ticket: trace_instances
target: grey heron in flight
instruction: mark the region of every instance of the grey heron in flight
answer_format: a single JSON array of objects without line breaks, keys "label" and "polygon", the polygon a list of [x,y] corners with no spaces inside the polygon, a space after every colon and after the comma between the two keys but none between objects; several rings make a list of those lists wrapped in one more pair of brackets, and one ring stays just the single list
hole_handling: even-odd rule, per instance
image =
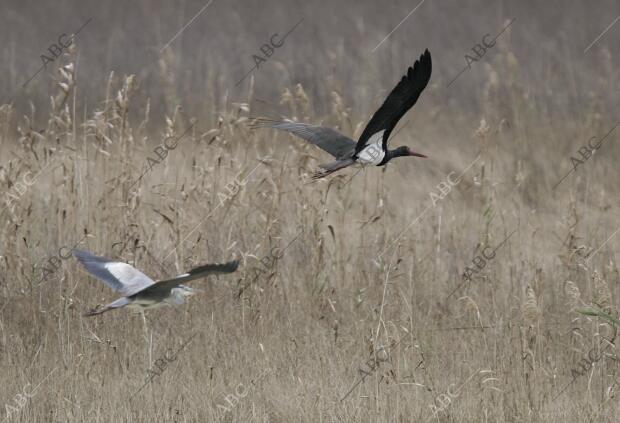
[{"label": "grey heron in flight", "polygon": [[387,147],[389,136],[399,120],[416,102],[430,80],[432,69],[431,55],[427,49],[407,72],[387,97],[382,105],[373,115],[357,142],[350,138],[332,129],[315,125],[278,120],[264,119],[258,119],[253,122],[253,128],[272,128],[287,131],[315,145],[335,157],[335,161],[319,165],[322,170],[317,172],[312,176],[316,179],[321,178],[346,167],[356,164],[364,166],[369,165],[383,166],[393,158],[408,156],[426,157],[425,155],[411,151],[409,147],[402,146],[390,151]]},{"label": "grey heron in flight", "polygon": [[89,316],[97,315],[113,309],[125,307],[136,309],[143,314],[145,309],[166,305],[180,305],[185,302],[185,298],[194,294],[196,290],[181,283],[205,277],[211,274],[220,274],[233,273],[237,268],[239,263],[237,260],[222,264],[208,264],[194,268],[185,273],[170,279],[155,281],[129,264],[94,255],[86,251],[73,249],[73,254],[86,270],[114,290],[118,292],[123,296],[99,309],[92,310],[84,315]]}]

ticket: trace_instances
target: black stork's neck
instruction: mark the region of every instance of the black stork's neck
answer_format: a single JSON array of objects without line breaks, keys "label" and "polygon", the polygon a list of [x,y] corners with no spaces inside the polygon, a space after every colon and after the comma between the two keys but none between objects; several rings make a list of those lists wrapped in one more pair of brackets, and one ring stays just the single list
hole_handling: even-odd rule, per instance
[{"label": "black stork's neck", "polygon": [[400,146],[395,149],[391,150],[387,150],[383,160],[379,165],[380,166],[384,165],[392,159],[398,157],[410,156],[421,157],[425,158],[428,157],[422,154],[411,151],[408,146]]}]

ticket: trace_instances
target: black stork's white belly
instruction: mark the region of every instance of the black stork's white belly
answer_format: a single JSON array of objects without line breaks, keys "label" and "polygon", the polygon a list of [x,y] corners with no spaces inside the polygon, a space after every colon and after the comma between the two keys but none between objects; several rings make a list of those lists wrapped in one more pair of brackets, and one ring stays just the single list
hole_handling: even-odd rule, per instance
[{"label": "black stork's white belly", "polygon": [[378,165],[382,162],[385,157],[386,152],[383,148],[383,134],[386,130],[381,130],[370,137],[366,145],[357,155],[356,162],[364,166],[369,165]]}]

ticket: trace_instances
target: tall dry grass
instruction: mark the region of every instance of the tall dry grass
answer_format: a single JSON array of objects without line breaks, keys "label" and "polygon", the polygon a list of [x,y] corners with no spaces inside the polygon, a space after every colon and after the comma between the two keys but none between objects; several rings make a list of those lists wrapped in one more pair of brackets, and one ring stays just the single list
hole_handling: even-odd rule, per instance
[{"label": "tall dry grass", "polygon": [[[317,183],[306,177],[326,155],[285,134],[248,129],[252,115],[282,116],[331,126],[359,136],[369,115],[418,51],[406,44],[406,27],[388,43],[381,64],[367,58],[354,77],[350,72],[369,48],[349,49],[344,38],[329,45],[328,34],[317,35],[317,63],[293,64],[274,57],[270,67],[249,77],[242,94],[226,91],[237,74],[209,70],[203,100],[193,91],[199,60],[184,63],[173,48],[159,56],[151,73],[124,73],[111,66],[96,74],[100,89],[95,100],[81,93],[91,84],[80,41],[55,64],[53,88],[35,93],[48,99],[0,107],[1,185],[0,397],[9,421],[220,421],[231,422],[468,421],[551,422],[616,421],[619,409],[616,347],[609,349],[579,378],[571,372],[591,350],[601,351],[610,329],[606,321],[578,313],[579,308],[593,303],[615,316],[618,310],[617,238],[610,238],[618,227],[616,170],[618,133],[613,133],[598,152],[554,190],[553,186],[570,168],[570,158],[592,136],[603,136],[617,121],[617,57],[602,45],[592,52],[591,83],[576,58],[555,75],[552,71],[559,57],[544,58],[514,41],[531,44],[526,8],[507,2],[501,17],[481,16],[490,28],[500,28],[514,11],[520,18],[489,55],[447,91],[445,85],[462,66],[462,51],[453,46],[452,61],[439,49],[432,81],[412,113],[401,121],[392,145],[408,144],[431,157],[425,160],[398,160],[383,169],[344,172]],[[94,319],[81,314],[115,295],[71,260],[57,257],[78,242],[81,248],[129,262],[156,279],[171,276],[201,263],[239,258],[243,263],[236,274],[195,283],[206,290],[184,306],[149,312],[146,337],[140,317],[122,309]],[[465,284],[462,271],[477,257],[498,246],[496,254]],[[461,181],[434,206],[432,196],[450,172],[463,173]],[[399,3],[386,13],[384,28],[404,17],[411,5]],[[306,5],[307,25],[315,30],[322,15],[329,29],[334,25],[324,13]],[[176,359],[141,389],[162,358],[178,351]],[[172,138],[179,144],[162,159],[154,150]],[[312,29],[300,28],[299,38],[310,44]],[[417,22],[423,29],[431,23],[422,10]],[[475,38],[488,30],[477,27],[466,33]],[[364,33],[365,27],[352,26],[344,31]],[[229,24],[241,11],[221,19]],[[588,40],[585,28],[576,38]],[[363,4],[365,14],[377,6]],[[571,58],[572,50],[556,54]]]}]

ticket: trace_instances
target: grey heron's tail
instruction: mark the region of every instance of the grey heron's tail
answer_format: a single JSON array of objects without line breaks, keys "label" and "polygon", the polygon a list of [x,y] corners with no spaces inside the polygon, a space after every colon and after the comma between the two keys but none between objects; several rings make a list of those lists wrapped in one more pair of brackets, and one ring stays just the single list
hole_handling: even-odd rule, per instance
[{"label": "grey heron's tail", "polygon": [[90,311],[83,314],[84,317],[89,317],[101,314],[107,311],[111,310],[111,308],[104,307],[102,308],[94,309]]},{"label": "grey heron's tail", "polygon": [[109,304],[105,305],[105,306],[100,308],[96,308],[84,314],[84,316],[89,316],[87,317],[98,315],[103,313],[114,309],[123,307],[129,304],[130,302],[126,297],[122,297]]}]

